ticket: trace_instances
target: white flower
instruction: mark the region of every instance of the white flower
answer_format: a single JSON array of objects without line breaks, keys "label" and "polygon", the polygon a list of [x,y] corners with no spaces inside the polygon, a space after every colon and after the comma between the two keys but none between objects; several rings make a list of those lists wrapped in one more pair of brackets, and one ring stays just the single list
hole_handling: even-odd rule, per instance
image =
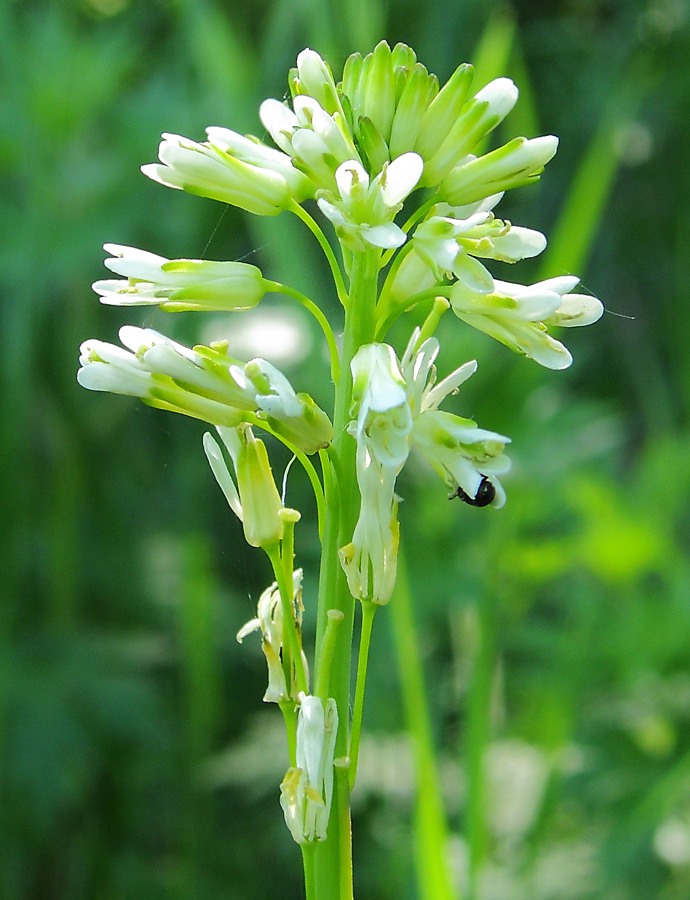
[{"label": "white flower", "polygon": [[418,347],[419,329],[415,329],[402,359],[402,368],[407,384],[414,422],[411,440],[444,480],[453,494],[475,500],[483,481],[488,480],[491,485],[491,494],[486,504],[498,508],[505,504],[505,493],[497,477],[510,469],[510,461],[502,452],[510,439],[494,432],[478,428],[474,421],[437,409],[441,402],[476,371],[477,361],[467,362],[437,384],[434,362],[439,351],[438,340],[430,337]]},{"label": "white flower", "polygon": [[[280,703],[291,699],[292,695],[287,685],[282,663],[283,629],[283,606],[277,583],[275,582],[261,593],[257,607],[257,617],[246,623],[237,634],[237,640],[240,644],[246,636],[258,630],[262,633],[262,649],[266,657],[268,668],[268,686],[263,698],[264,702],[273,702]],[[303,612],[302,595],[302,583],[303,569],[298,569],[293,572],[293,590],[294,594],[293,611],[298,630],[301,626]],[[302,652],[302,662],[305,672],[308,672],[306,656]],[[219,451],[216,444],[215,451],[210,444],[209,449],[212,455]]]},{"label": "white flower", "polygon": [[78,383],[89,390],[106,391],[140,397],[148,405],[177,412],[215,424],[235,427],[244,419],[246,412],[257,408],[253,395],[233,379],[226,367],[214,365],[195,352],[151,329],[123,326],[119,332],[120,339],[126,350],[111,344],[94,340],[83,343],[80,349],[80,368],[77,374]]},{"label": "white flower", "polygon": [[277,171],[262,166],[246,163],[225,152],[209,143],[200,144],[175,134],[163,134],[163,139],[159,147],[160,164],[155,163],[142,166],[141,171],[153,180],[167,186],[228,203],[258,215],[275,215],[286,209],[291,200],[291,190],[286,178]]},{"label": "white flower", "polygon": [[383,168],[371,183],[363,166],[356,160],[349,160],[340,165],[335,174],[338,196],[322,190],[316,201],[324,215],[332,221],[340,238],[351,250],[363,250],[366,244],[385,249],[397,248],[405,242],[406,235],[392,220],[401,207],[403,201],[417,185],[423,171],[423,161],[417,153],[405,153]]},{"label": "white flower", "polygon": [[538,231],[513,225],[494,216],[492,210],[504,194],[500,193],[476,203],[460,207],[452,207],[445,203],[437,204],[415,231],[412,238],[412,251],[407,254],[394,276],[390,289],[392,301],[402,303],[414,294],[431,289],[433,285],[456,279],[477,293],[491,293],[495,282],[491,274],[479,259],[492,259],[510,263],[538,255],[546,246],[546,238]]},{"label": "white flower", "polygon": [[526,286],[500,281],[494,281],[494,290],[490,293],[479,293],[459,282],[451,289],[450,300],[455,314],[464,321],[548,368],[557,370],[566,368],[572,363],[572,356],[564,345],[548,334],[546,325],[581,326],[593,323],[602,315],[603,307],[598,298],[570,292],[580,282],[576,276],[561,276]]},{"label": "white flower", "polygon": [[353,158],[359,160],[359,156],[341,111],[336,111],[331,115],[323,109],[317,100],[310,96],[299,94],[294,98],[292,110],[285,104],[273,99],[265,100],[260,107],[260,118],[275,142],[285,154],[294,159],[297,167],[307,175],[316,187],[333,190],[335,186],[334,172],[340,163]]},{"label": "white flower", "polygon": [[239,262],[220,262],[184,259],[170,260],[146,251],[126,246],[108,243],[103,248],[114,256],[105,260],[105,266],[125,279],[99,280],[92,286],[104,304],[125,306],[144,305],[157,305],[168,311],[196,309],[209,310],[245,310],[254,307],[265,294],[265,283],[260,270],[254,266]]},{"label": "white flower", "polygon": [[326,839],[333,792],[333,758],[338,725],[337,705],[331,697],[324,705],[320,698],[300,692],[296,742],[296,766],[288,770],[282,783],[280,803],[284,813],[286,823],[295,841],[300,844]]},{"label": "white flower", "polygon": [[206,129],[209,144],[245,163],[273,171],[282,176],[289,185],[292,195],[297,202],[313,197],[315,188],[313,184],[305,174],[294,167],[290,156],[264,144],[254,136],[244,136],[224,127],[213,126]]},{"label": "white flower", "polygon": [[431,337],[418,346],[420,331],[416,329],[399,364],[390,345],[376,343],[362,346],[352,361],[354,419],[348,429],[357,441],[356,471],[360,495],[360,513],[351,542],[340,549],[339,554],[352,596],[379,604],[388,603],[395,583],[399,537],[395,483],[412,447],[417,447],[444,480],[451,491],[473,505],[503,506],[505,494],[497,476],[509,470],[510,462],[502,452],[509,438],[478,428],[474,421],[438,410],[438,405],[476,371],[476,362],[465,363],[436,385],[434,362],[439,351],[438,341]]}]

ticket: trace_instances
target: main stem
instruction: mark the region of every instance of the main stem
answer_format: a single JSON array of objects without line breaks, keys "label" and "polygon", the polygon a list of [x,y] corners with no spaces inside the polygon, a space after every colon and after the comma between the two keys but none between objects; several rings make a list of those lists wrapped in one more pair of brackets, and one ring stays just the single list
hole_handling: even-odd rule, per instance
[{"label": "main stem", "polygon": [[[347,430],[350,414],[352,392],[351,361],[361,346],[374,340],[379,252],[373,248],[353,254],[350,289],[346,313],[340,372],[335,398],[333,451],[337,456],[340,475],[327,490],[317,621],[316,659],[321,660],[321,647],[330,608],[343,613],[343,620],[336,633],[330,673],[329,694],[337,703],[339,722],[334,755],[337,760],[345,760],[349,755],[349,721],[352,637],[355,605],[339,562],[338,549],[351,540],[357,518],[359,506],[356,485],[356,443]],[[315,900],[352,900],[352,864],[348,778],[335,778],[333,801],[327,841],[315,845],[314,872]],[[315,684],[320,679],[316,671]]]}]

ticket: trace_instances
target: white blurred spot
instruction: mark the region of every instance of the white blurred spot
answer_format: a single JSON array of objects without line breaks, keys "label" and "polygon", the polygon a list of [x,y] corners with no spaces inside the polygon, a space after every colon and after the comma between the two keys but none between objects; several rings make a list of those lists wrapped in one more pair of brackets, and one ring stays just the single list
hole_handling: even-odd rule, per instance
[{"label": "white blurred spot", "polygon": [[651,158],[654,148],[653,136],[648,127],[640,122],[633,121],[627,123],[619,129],[614,138],[614,144],[617,155],[624,165],[633,166],[643,164]]},{"label": "white blurred spot", "polygon": [[312,347],[312,337],[303,315],[296,310],[266,305],[239,315],[211,320],[202,333],[202,342],[208,344],[214,341],[228,340],[228,354],[244,361],[257,357],[265,358],[279,367],[302,362],[310,354]]},{"label": "white blurred spot", "polygon": [[672,817],[663,822],[656,830],[653,841],[654,850],[663,861],[671,865],[684,865],[690,862],[690,828],[687,823]]},{"label": "white blurred spot", "polygon": [[544,753],[537,748],[518,740],[494,742],[488,749],[486,760],[489,794],[489,817],[495,833],[499,838],[516,838],[525,834],[533,823],[540,807],[548,773],[548,764]]}]

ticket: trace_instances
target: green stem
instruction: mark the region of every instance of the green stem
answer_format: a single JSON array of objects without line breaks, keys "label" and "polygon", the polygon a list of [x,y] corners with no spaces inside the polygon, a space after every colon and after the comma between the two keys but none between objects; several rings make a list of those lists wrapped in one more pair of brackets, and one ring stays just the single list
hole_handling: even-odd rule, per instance
[{"label": "green stem", "polygon": [[340,865],[339,872],[339,889],[338,900],[353,900],[353,873],[351,835],[350,793],[348,772],[349,766],[347,760],[338,760],[334,765],[337,809],[336,810],[338,824]]},{"label": "green stem", "polygon": [[311,215],[305,209],[293,200],[290,206],[290,210],[302,220],[314,235],[319,243],[323,252],[327,259],[331,270],[338,297],[342,305],[346,308],[348,301],[348,293],[344,283],[341,271],[332,248],[323,232]]},{"label": "green stem", "polygon": [[318,306],[307,296],[295,289],[277,282],[267,281],[269,290],[287,295],[295,299],[309,311],[317,321],[325,337],[328,346],[332,381],[334,385],[338,383],[339,377],[339,357],[338,350],[334,335],[327,318]]},{"label": "green stem", "polygon": [[496,656],[495,611],[492,591],[485,586],[475,608],[478,645],[473,664],[469,691],[465,741],[465,766],[467,782],[466,821],[466,836],[469,852],[469,867],[468,900],[476,900],[480,895],[479,879],[487,857],[488,831],[486,808],[486,783],[485,764],[486,750],[491,737],[492,698]]},{"label": "green stem", "polygon": [[318,675],[315,685],[314,692],[325,704],[329,696],[330,674],[335,643],[337,628],[344,618],[343,613],[339,610],[332,609],[328,611],[328,621],[320,649],[320,655],[316,667]]},{"label": "green stem", "polygon": [[317,895],[316,893],[314,863],[314,843],[301,844],[302,853],[305,884],[305,896],[306,900],[316,900]]},{"label": "green stem", "polygon": [[303,663],[301,643],[297,631],[294,613],[294,599],[292,578],[286,579],[284,566],[278,543],[264,549],[271,562],[280,593],[283,613],[283,646],[284,662],[288,686],[294,670],[297,690],[308,693],[308,683]]},{"label": "green stem", "polygon": [[362,601],[362,619],[358,659],[358,664],[352,722],[352,730],[350,746],[350,758],[349,789],[353,789],[356,779],[361,732],[363,707],[369,652],[374,616],[378,608],[376,604],[366,601]]},{"label": "green stem", "polygon": [[396,304],[383,321],[379,318],[380,323],[376,330],[376,339],[379,340],[384,337],[392,325],[399,317],[403,313],[411,309],[419,303],[430,298],[445,297],[450,291],[450,287],[436,284],[431,288],[413,295],[400,304]]},{"label": "green stem", "polygon": [[296,735],[297,715],[294,700],[288,700],[280,703],[280,708],[283,715],[286,728],[288,747],[291,767],[296,766]]},{"label": "green stem", "polygon": [[[336,387],[334,419],[334,439],[329,455],[333,463],[333,479],[326,479],[326,516],[323,540],[317,619],[315,683],[320,683],[320,666],[330,664],[329,695],[336,701],[339,723],[334,756],[341,761],[334,784],[333,812],[330,820],[327,840],[315,847],[315,875],[318,900],[345,900],[352,895],[352,867],[347,760],[349,756],[349,718],[351,662],[354,605],[338,556],[338,549],[351,540],[359,509],[359,496],[356,486],[356,443],[347,431],[350,415],[352,384],[350,364],[359,347],[374,340],[375,310],[380,251],[373,249],[353,254],[350,295],[346,306],[345,327],[339,382]],[[321,648],[325,639],[329,610],[338,610],[344,615],[335,635],[333,653],[328,664]],[[344,776],[339,770],[343,766]]]}]

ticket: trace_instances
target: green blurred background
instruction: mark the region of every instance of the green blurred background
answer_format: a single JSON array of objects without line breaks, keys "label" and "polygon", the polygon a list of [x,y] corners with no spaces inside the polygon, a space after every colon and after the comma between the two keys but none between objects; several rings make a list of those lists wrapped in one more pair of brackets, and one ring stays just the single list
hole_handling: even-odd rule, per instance
[{"label": "green blurred background", "polygon": [[[462,60],[477,63],[477,86],[503,73],[518,81],[522,97],[498,137],[556,133],[562,146],[539,185],[504,198],[502,216],[546,232],[551,243],[544,257],[496,274],[517,280],[575,271],[610,310],[597,325],[564,335],[576,361],[567,373],[546,372],[448,317],[441,322],[441,374],[476,355],[480,369],[459,398],[457,411],[513,438],[508,506],[499,514],[449,502],[425,468],[407,467],[399,487],[416,637],[428,685],[430,721],[449,830],[448,849],[459,892],[476,900],[686,900],[690,895],[690,565],[688,559],[690,362],[686,313],[690,252],[690,11],[686,0],[432,1],[316,0],[85,0],[81,3],[7,0],[0,5],[1,336],[2,340],[0,702],[0,897],[12,900],[256,900],[302,896],[299,855],[282,822],[276,790],[286,766],[280,715],[260,702],[267,676],[257,640],[238,648],[234,636],[271,578],[262,554],[246,547],[200,450],[203,425],[142,406],[129,398],[88,394],[75,384],[79,343],[90,336],[113,341],[125,321],[155,327],[187,343],[247,326],[246,342],[264,334],[272,300],[230,324],[197,315],[103,308],[89,286],[104,275],[102,244],[110,240],[166,255],[255,260],[269,276],[301,288],[337,315],[323,263],[307,233],[290,220],[261,220],[148,182],[137,169],[153,159],[162,130],[201,140],[209,123],[260,134],[258,102],[285,94],[287,69],[307,44],[330,58],[337,75],[348,52],[403,39],[443,81]],[[392,605],[378,617],[372,650],[360,778],[354,798],[356,883],[358,900],[438,900],[432,886],[417,888],[414,864],[415,745],[405,735],[412,699],[399,678],[400,633]],[[289,307],[284,325],[309,353],[279,359],[297,385],[328,401],[327,372],[311,322]],[[296,541],[308,598],[313,598],[318,544],[306,479],[294,469],[288,498],[305,513]]]}]

